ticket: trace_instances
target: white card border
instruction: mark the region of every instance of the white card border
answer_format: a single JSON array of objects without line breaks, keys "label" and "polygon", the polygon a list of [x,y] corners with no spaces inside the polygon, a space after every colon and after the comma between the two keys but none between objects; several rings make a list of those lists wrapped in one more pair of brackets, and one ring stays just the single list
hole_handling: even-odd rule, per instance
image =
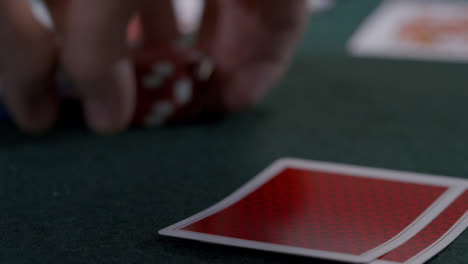
[{"label": "white card border", "polygon": [[468,212],[466,212],[444,235],[419,254],[404,263],[410,264],[408,263],[415,264],[420,264],[424,263],[430,259],[441,251],[451,243],[468,228]]},{"label": "white card border", "polygon": [[[364,20],[353,34],[347,43],[347,47],[348,53],[355,57],[372,58],[395,59],[407,60],[424,61],[459,63],[468,63],[468,57],[455,55],[436,53],[438,52],[430,53],[426,52],[422,53],[411,51],[406,52],[402,50],[398,50],[398,51],[390,49],[384,50],[374,50],[368,47],[364,40],[368,33],[374,26],[374,22],[377,21],[379,16],[384,13],[389,6],[400,3],[429,3],[433,2],[438,3],[443,3],[430,0],[425,1],[423,0],[383,0],[377,8],[368,16]],[[446,3],[463,4],[468,7],[468,2],[453,0],[451,0]]]},{"label": "white card border", "polygon": [[468,210],[455,222],[453,226],[442,235],[439,239],[434,242],[417,254],[404,262],[399,262],[384,260],[377,260],[371,263],[374,264],[422,264],[424,263],[439,253],[465,231],[468,227]]},{"label": "white card border", "polygon": [[[233,193],[214,205],[186,219],[176,223],[159,231],[160,235],[182,238],[237,247],[254,249],[312,257],[359,263],[372,261],[383,255],[402,244],[421,230],[438,215],[468,187],[468,180],[447,177],[381,169],[314,161],[309,161],[292,158],[279,159]],[[237,202],[261,186],[285,168],[311,169],[360,177],[384,179],[412,183],[448,187],[447,191],[419,216],[415,221],[393,238],[382,245],[361,255],[356,255],[317,250],[259,242],[181,230],[185,226],[209,216]]]}]

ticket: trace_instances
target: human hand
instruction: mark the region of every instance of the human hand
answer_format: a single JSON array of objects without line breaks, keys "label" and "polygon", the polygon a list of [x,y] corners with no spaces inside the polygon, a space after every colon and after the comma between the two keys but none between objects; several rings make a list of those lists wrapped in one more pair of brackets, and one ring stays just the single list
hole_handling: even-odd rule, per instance
[{"label": "human hand", "polygon": [[[44,29],[33,17],[25,1],[4,0],[0,2],[0,37],[3,41],[0,50],[0,74],[5,102],[16,123],[25,131],[40,132],[52,127],[57,116],[59,97],[53,79],[58,64],[62,66],[73,82],[76,94],[82,101],[84,115],[90,127],[95,131],[104,133],[120,131],[130,124],[135,106],[135,80],[132,65],[127,57],[128,43],[126,29],[131,18],[138,10],[141,30],[145,42],[157,43],[162,46],[174,43],[179,37],[170,1],[89,0],[71,1],[46,0],[55,24],[55,33]],[[206,13],[202,25],[198,47],[213,58],[217,67],[215,81],[206,96],[205,109],[216,111],[234,111],[248,107],[256,103],[280,77],[287,65],[306,20],[305,0],[287,1],[261,1],[236,0],[222,1],[208,0]]]}]

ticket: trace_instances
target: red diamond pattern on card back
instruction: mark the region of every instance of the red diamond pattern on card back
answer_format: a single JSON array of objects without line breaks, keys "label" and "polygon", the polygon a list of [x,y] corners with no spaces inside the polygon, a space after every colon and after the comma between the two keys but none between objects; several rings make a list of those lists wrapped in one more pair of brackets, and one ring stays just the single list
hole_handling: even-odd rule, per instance
[{"label": "red diamond pattern on card back", "polygon": [[449,230],[468,210],[468,191],[466,191],[458,198],[428,225],[421,231],[409,240],[399,247],[378,259],[397,262],[405,262],[435,242]]},{"label": "red diamond pattern on card back", "polygon": [[182,228],[183,230],[246,240],[341,253],[360,255],[386,242],[395,236],[409,225],[446,191],[446,187],[410,183],[372,178],[351,176],[324,172],[287,168],[258,189],[232,205],[214,214]]}]

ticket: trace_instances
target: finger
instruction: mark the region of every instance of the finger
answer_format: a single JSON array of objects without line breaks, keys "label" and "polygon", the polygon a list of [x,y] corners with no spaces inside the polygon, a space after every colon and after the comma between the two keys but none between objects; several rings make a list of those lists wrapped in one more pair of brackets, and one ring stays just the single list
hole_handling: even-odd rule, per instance
[{"label": "finger", "polygon": [[217,35],[217,27],[219,19],[218,17],[220,14],[220,4],[218,0],[205,0],[205,5],[199,33],[198,47],[204,52],[209,54],[213,52],[213,46],[212,46],[215,42]]},{"label": "finger", "polygon": [[138,15],[135,15],[130,21],[127,27],[127,40],[129,44],[130,47],[136,47],[138,46],[142,43],[143,39],[143,35],[141,27],[141,22]]},{"label": "finger", "polygon": [[55,33],[59,35],[62,35],[65,29],[65,27],[67,19],[67,13],[71,1],[69,0],[44,0],[44,4],[45,3],[47,7],[52,20]]},{"label": "finger", "polygon": [[[218,72],[213,93],[218,95],[209,98],[209,105],[216,108],[222,107],[229,111],[241,110],[256,104],[281,77],[288,65],[296,45],[303,31],[307,17],[305,0],[280,1],[280,0],[271,1],[267,4],[261,0],[230,0],[220,3],[217,9],[218,14],[214,16],[217,20],[214,36],[200,35],[200,41],[208,43],[210,54],[215,60]],[[208,35],[214,30],[206,30]]]},{"label": "finger", "polygon": [[132,67],[130,62],[126,55],[127,51],[126,40],[126,28],[130,18],[137,8],[137,1],[129,0],[81,0],[79,1],[71,1],[68,10],[66,28],[64,35],[62,57],[62,62],[65,70],[76,86],[76,92],[82,101],[85,118],[89,126],[97,132],[104,133],[118,132],[126,128],[129,124],[133,115],[135,103],[135,86]]},{"label": "finger", "polygon": [[149,43],[156,43],[159,45],[170,45],[179,40],[180,36],[180,33],[177,26],[177,22],[173,6],[171,0],[160,0],[156,1],[152,0],[142,0],[139,12],[143,35],[144,40],[142,41]]},{"label": "finger", "polygon": [[58,114],[58,95],[52,81],[55,67],[56,51],[52,34],[48,31],[35,19],[27,2],[22,0],[2,0],[0,4],[0,37],[1,41],[0,48],[0,76],[2,84],[2,95],[6,105],[14,120],[20,128],[27,132],[41,132],[53,126]]}]

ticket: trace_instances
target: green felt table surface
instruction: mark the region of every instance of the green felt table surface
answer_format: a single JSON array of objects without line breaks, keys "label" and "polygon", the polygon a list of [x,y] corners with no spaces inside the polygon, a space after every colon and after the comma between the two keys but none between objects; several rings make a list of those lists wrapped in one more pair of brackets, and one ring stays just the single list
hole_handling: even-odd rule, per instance
[{"label": "green felt table surface", "polygon": [[[192,215],[225,197],[276,159],[285,156],[468,178],[468,106],[468,66],[464,64],[352,58],[346,52],[346,42],[357,27],[378,2],[361,0],[343,1],[334,10],[311,17],[309,28],[291,68],[285,79],[255,108],[247,112],[233,115],[222,121],[151,130],[134,129],[120,135],[104,137],[91,134],[81,125],[64,124],[47,135],[35,137],[24,135],[8,124],[0,124],[0,263],[280,263],[291,262],[308,263],[319,260],[206,244],[157,236],[158,230]],[[468,263],[468,231],[429,263]]]}]

